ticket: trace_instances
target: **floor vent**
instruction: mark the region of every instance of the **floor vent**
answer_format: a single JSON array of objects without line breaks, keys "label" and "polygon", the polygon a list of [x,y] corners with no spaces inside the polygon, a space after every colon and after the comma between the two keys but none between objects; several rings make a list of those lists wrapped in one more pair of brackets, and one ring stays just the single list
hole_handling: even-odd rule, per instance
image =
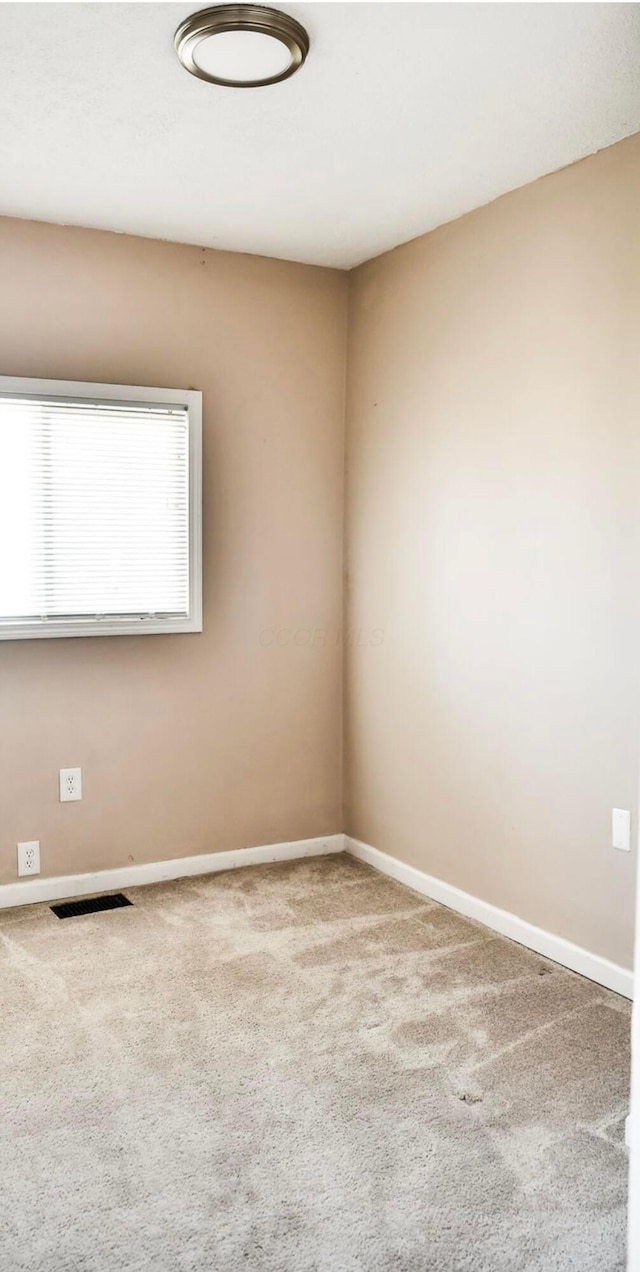
[{"label": "floor vent", "polygon": [[123,893],[73,901],[51,906],[52,912],[62,919],[104,911],[131,905],[132,903]]}]

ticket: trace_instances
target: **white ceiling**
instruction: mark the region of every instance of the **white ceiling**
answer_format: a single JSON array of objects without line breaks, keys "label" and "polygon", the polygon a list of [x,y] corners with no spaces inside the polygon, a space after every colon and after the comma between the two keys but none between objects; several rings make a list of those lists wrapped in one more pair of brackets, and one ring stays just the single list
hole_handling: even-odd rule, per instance
[{"label": "white ceiling", "polygon": [[81,225],[342,267],[351,266],[640,129],[640,4],[283,3],[309,30],[312,47],[305,67],[289,81],[257,91],[217,88],[188,75],[177,62],[171,38],[180,20],[207,3],[100,3],[0,4],[0,214]]}]

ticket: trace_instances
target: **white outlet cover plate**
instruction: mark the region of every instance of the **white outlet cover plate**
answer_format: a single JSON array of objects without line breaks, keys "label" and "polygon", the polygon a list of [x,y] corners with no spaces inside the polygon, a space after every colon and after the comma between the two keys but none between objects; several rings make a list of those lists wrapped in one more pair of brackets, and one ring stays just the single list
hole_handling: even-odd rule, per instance
[{"label": "white outlet cover plate", "polygon": [[38,874],[40,873],[40,845],[39,841],[26,841],[17,844],[17,872],[19,877]]},{"label": "white outlet cover plate", "polygon": [[59,774],[59,794],[60,802],[65,802],[78,801],[82,799],[82,770],[79,768],[72,768],[60,769]]},{"label": "white outlet cover plate", "polygon": [[623,851],[630,851],[631,847],[631,814],[630,810],[612,809],[612,844],[614,848]]}]

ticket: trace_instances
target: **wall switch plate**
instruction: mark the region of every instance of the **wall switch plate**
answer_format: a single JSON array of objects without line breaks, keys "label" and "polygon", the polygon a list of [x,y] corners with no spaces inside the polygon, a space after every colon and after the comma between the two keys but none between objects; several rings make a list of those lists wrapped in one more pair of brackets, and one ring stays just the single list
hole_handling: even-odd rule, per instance
[{"label": "wall switch plate", "polygon": [[613,809],[612,814],[612,843],[613,847],[622,851],[630,851],[631,847],[631,814],[630,810]]},{"label": "wall switch plate", "polygon": [[78,801],[82,799],[82,772],[81,768],[68,768],[59,770],[59,794],[60,802]]},{"label": "wall switch plate", "polygon": [[19,877],[29,875],[35,875],[40,873],[40,845],[39,841],[30,841],[17,844],[17,872]]}]

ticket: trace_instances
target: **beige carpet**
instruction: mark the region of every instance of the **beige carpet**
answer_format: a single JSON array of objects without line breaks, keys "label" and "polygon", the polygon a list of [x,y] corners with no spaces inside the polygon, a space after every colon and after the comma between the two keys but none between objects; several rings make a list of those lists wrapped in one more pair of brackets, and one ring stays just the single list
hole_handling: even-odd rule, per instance
[{"label": "beige carpet", "polygon": [[45,905],[1,913],[2,1113],[0,1136],[0,1225],[2,1272],[487,1272],[612,1272],[623,1267],[626,1155],[623,1145],[629,1063],[629,1004],[342,856],[247,869],[129,891],[133,907],[60,922]]}]

